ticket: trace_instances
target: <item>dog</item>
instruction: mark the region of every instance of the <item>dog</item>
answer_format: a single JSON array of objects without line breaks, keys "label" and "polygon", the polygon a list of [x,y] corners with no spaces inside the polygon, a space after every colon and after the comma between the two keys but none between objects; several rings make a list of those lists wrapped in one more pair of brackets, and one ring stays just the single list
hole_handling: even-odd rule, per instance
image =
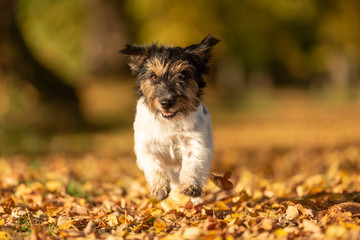
[{"label": "dog", "polygon": [[209,175],[213,148],[212,130],[209,112],[202,102],[202,91],[205,86],[204,75],[209,73],[209,63],[212,47],[220,41],[210,34],[199,43],[182,48],[156,44],[148,45],[128,45],[119,52],[128,56],[130,69],[136,77],[136,90],[138,97],[134,127],[135,150],[138,167],[144,172],[151,195],[159,201],[166,199],[172,189],[178,188],[180,192],[192,198],[196,198],[201,196]]}]

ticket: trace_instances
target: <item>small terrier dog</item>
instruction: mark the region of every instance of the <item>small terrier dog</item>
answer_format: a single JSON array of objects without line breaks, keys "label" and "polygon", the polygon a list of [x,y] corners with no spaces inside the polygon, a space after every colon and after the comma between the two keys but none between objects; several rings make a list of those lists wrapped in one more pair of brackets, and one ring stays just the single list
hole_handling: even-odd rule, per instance
[{"label": "small terrier dog", "polygon": [[167,198],[171,190],[177,188],[184,194],[193,198],[201,196],[209,175],[211,160],[213,152],[213,145],[211,125],[209,113],[202,101],[201,97],[205,82],[202,75],[209,73],[209,62],[211,48],[220,41],[210,34],[198,44],[191,45],[184,48],[178,47],[160,46],[153,44],[149,46],[127,45],[121,52],[129,57],[129,65],[133,73],[137,76],[136,80],[138,99],[134,124],[135,138],[135,150],[138,166],[144,173],[152,196],[158,200],[163,200]]}]

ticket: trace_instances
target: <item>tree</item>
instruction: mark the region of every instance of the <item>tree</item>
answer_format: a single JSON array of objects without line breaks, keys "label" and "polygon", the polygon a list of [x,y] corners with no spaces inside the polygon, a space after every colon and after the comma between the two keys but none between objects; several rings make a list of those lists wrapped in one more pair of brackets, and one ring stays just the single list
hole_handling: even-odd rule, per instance
[{"label": "tree", "polygon": [[0,72],[4,75],[10,73],[16,74],[21,81],[27,81],[33,85],[37,90],[40,96],[41,101],[47,108],[53,116],[51,118],[56,127],[63,129],[70,128],[83,125],[86,121],[83,116],[80,108],[79,99],[74,88],[66,84],[58,77],[37,61],[27,47],[17,24],[15,8],[16,1],[10,0],[2,0],[0,3],[0,33],[1,31],[0,46],[1,57],[0,62]]}]

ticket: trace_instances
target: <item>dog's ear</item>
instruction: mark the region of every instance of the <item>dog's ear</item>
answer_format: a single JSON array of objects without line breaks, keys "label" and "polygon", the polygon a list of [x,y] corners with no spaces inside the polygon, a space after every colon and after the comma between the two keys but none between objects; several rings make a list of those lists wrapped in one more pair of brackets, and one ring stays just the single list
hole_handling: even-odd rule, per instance
[{"label": "dog's ear", "polygon": [[126,45],[126,46],[124,49],[120,50],[120,53],[125,55],[129,56],[129,60],[128,64],[130,67],[133,73],[137,73],[144,62],[145,59],[148,58],[148,52],[147,47],[138,45]]},{"label": "dog's ear", "polygon": [[185,52],[189,53],[195,56],[196,56],[197,60],[200,60],[200,63],[204,65],[205,66],[207,66],[208,63],[210,58],[210,53],[212,46],[216,45],[220,40],[219,40],[211,35],[210,33],[208,36],[207,36],[198,44],[191,45],[185,48]]}]

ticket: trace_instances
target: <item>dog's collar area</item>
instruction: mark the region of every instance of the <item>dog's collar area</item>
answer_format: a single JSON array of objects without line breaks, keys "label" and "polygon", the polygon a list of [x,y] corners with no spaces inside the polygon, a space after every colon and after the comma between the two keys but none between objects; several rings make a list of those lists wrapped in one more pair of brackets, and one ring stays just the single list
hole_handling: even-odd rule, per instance
[{"label": "dog's collar area", "polygon": [[170,119],[174,117],[177,113],[178,112],[161,112],[162,116],[167,119]]}]

